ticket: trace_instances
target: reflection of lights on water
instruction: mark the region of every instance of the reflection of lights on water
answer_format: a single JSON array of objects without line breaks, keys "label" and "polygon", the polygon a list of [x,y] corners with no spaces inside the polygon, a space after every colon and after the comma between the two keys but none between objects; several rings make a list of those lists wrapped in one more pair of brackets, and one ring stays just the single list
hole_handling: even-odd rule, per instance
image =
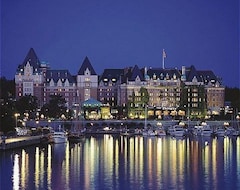
[{"label": "reflection of lights on water", "polygon": [[19,169],[19,156],[17,153],[14,157],[14,161],[13,172],[12,181],[13,179],[13,189],[15,190],[19,189],[20,182]]},{"label": "reflection of lights on water", "polygon": [[35,158],[35,186],[37,190],[39,187],[39,147],[36,147]]},{"label": "reflection of lights on water", "polygon": [[69,161],[70,159],[69,150],[70,150],[69,146],[69,142],[67,142],[65,153],[65,159],[66,157],[65,161],[66,159],[65,168],[65,180],[66,182],[65,187],[67,187],[67,189],[71,189],[69,187],[69,181],[70,171],[70,167],[69,169],[70,165]]},{"label": "reflection of lights on water", "polygon": [[26,187],[25,181],[26,182],[25,180],[27,176],[26,175],[27,168],[26,163],[26,158],[27,156],[25,151],[23,148],[21,156],[22,157],[21,160],[21,184],[23,189],[27,188]]},{"label": "reflection of lights on water", "polygon": [[52,178],[51,177],[52,172],[51,167],[52,153],[51,149],[51,145],[49,143],[47,150],[48,150],[47,157],[48,158],[47,163],[48,161],[47,168],[47,179],[48,187],[52,186],[51,185]]}]

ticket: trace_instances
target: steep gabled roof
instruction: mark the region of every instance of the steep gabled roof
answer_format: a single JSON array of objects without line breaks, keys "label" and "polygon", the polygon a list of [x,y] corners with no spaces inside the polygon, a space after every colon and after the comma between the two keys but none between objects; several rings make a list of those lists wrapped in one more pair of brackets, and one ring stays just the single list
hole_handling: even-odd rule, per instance
[{"label": "steep gabled roof", "polygon": [[54,82],[56,82],[60,79],[63,81],[61,82],[65,82],[68,78],[69,83],[73,83],[76,82],[74,77],[70,74],[68,70],[47,70],[46,74],[46,78],[48,82],[50,82],[52,78]]},{"label": "steep gabled roof", "polygon": [[201,79],[201,82],[204,82],[206,84],[211,81],[213,83],[217,82],[217,80],[218,80],[216,76],[213,72],[214,71],[208,70],[204,70],[206,71],[197,71],[198,74]]},{"label": "steep gabled roof", "polygon": [[18,69],[23,69],[24,67],[28,63],[32,66],[34,71],[40,67],[40,62],[33,48],[30,48],[30,49],[25,58],[22,64],[18,66]]},{"label": "steep gabled roof", "polygon": [[88,67],[89,72],[90,70],[91,75],[96,75],[96,73],[91,64],[87,56],[86,56],[78,72],[78,75],[84,75],[84,73]]},{"label": "steep gabled roof", "polygon": [[194,66],[192,65],[190,68],[186,69],[186,80],[188,81],[192,81],[195,76],[197,79],[197,81],[201,82],[202,81],[199,75],[198,74],[198,73]]},{"label": "steep gabled roof", "polygon": [[132,70],[130,78],[127,79],[130,81],[135,81],[137,76],[139,76],[140,80],[143,81],[144,79],[143,73],[141,72],[137,65],[136,64]]},{"label": "steep gabled roof", "polygon": [[105,69],[103,73],[100,78],[100,81],[105,79],[110,80],[114,78],[114,79],[119,80],[120,76],[123,75],[124,71],[124,69]]}]

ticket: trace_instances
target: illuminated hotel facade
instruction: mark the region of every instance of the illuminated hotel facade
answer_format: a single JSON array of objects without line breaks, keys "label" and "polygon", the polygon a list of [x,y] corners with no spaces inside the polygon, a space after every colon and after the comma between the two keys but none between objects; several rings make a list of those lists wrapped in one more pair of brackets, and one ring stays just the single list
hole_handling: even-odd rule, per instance
[{"label": "illuminated hotel facade", "polygon": [[28,53],[22,64],[19,65],[15,76],[16,92],[16,98],[18,99],[26,95],[32,95],[37,97],[40,108],[49,101],[51,95],[60,95],[65,99],[67,108],[74,109],[79,106],[85,101],[91,98],[98,100],[104,105],[110,107],[109,116],[117,116],[135,118],[137,119],[145,117],[142,102],[142,95],[139,91],[143,88],[147,90],[148,97],[147,110],[148,117],[157,118],[183,116],[187,114],[194,117],[201,117],[214,114],[218,115],[222,107],[224,107],[224,97],[225,89],[221,82],[211,70],[201,71],[197,70],[194,66],[187,67],[183,66],[180,70],[176,68],[172,69],[164,68],[140,68],[137,66],[120,69],[105,69],[101,75],[97,75],[92,65],[86,56],[76,75],[72,75],[68,70],[54,70],[50,69],[49,65],[39,60],[32,47]]}]

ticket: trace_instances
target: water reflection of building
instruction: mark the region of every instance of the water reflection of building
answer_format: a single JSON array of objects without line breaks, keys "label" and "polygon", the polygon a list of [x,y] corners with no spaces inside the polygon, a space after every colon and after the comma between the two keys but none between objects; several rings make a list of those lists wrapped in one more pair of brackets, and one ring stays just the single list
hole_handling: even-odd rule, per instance
[{"label": "water reflection of building", "polygon": [[78,144],[67,144],[59,148],[52,145],[48,145],[43,147],[29,147],[20,151],[15,151],[5,159],[12,160],[12,184],[15,189],[57,189],[55,188],[73,189],[77,187],[80,189],[95,189],[99,187],[104,187],[104,189],[136,189],[140,188],[147,189],[168,189],[172,187],[179,189],[196,189],[196,187],[209,187],[209,189],[221,189],[223,183],[236,190],[240,183],[230,183],[240,181],[239,175],[240,167],[239,161],[240,157],[240,142],[238,138],[215,138],[205,139],[201,138],[193,139],[185,138],[181,139],[167,138],[123,137],[106,135],[95,137],[91,136],[82,143]]}]

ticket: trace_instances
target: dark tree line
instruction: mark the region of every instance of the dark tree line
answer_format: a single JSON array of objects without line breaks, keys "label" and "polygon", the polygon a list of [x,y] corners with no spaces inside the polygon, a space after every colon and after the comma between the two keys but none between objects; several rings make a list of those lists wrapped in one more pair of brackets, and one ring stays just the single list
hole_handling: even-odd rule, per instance
[{"label": "dark tree line", "polygon": [[67,110],[66,103],[65,99],[63,98],[59,95],[51,95],[50,98],[49,103],[45,104],[41,109],[41,114],[49,118],[60,118],[64,117],[64,119],[70,119],[71,117],[70,110]]},{"label": "dark tree line", "polygon": [[49,103],[45,104],[40,110],[38,103],[37,97],[29,95],[21,97],[17,101],[15,98],[15,85],[14,80],[8,80],[5,78],[0,78],[0,131],[6,133],[9,131],[14,131],[16,124],[20,127],[22,123],[18,121],[20,121],[27,117],[29,119],[40,119],[41,114],[46,118],[63,118],[64,115],[64,119],[72,119],[73,110],[67,110],[66,101],[59,95],[51,95]]},{"label": "dark tree line", "polygon": [[[36,117],[36,112],[40,110],[37,104],[37,98],[33,96],[25,96],[19,99],[20,100],[15,100],[15,85],[14,80],[8,80],[3,76],[0,80],[0,131],[6,132],[13,131],[16,124],[16,119],[15,112],[20,114],[19,118],[24,117],[24,113],[29,113],[28,117],[35,119]],[[64,115],[64,119],[71,119],[73,114],[72,110],[67,110],[65,100],[59,95],[54,95],[50,97],[50,101],[42,107],[39,114],[43,114],[46,118],[61,118],[62,115]],[[234,109],[240,111],[240,88],[235,88],[225,87],[225,101],[229,101]],[[141,100],[145,103],[147,102],[149,97],[145,89],[141,89],[141,96],[142,96]]]},{"label": "dark tree line", "polygon": [[238,88],[234,88],[226,87],[225,90],[225,101],[229,101],[231,104],[231,106],[236,110],[237,108],[239,112],[240,110],[240,89]]}]

